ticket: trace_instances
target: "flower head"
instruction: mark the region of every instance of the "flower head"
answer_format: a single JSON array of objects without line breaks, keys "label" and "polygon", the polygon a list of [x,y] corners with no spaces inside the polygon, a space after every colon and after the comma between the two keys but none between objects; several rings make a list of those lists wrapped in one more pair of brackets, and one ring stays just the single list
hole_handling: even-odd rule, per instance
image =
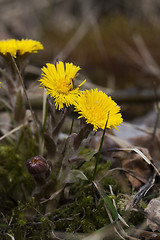
[{"label": "flower head", "polygon": [[[45,87],[47,90],[47,94],[54,98],[56,108],[60,110],[64,107],[64,103],[67,107],[74,104],[75,103],[75,99],[78,97],[79,93],[79,87],[78,87],[74,89],[74,84],[73,80],[76,78],[77,74],[80,69],[80,67],[76,66],[71,63],[64,63],[60,61],[60,62],[55,63],[57,64],[55,65],[49,63],[45,65],[47,66],[42,68],[42,78],[39,80],[42,87]],[[84,82],[79,85],[80,87]]]},{"label": "flower head", "polygon": [[93,125],[93,129],[95,132],[99,128],[103,129],[105,128],[106,120],[107,122],[107,128],[111,128],[112,127],[118,130],[116,126],[121,125],[119,124],[123,121],[121,113],[119,113],[120,109],[120,107],[109,97],[104,93],[102,91],[98,91],[98,89],[93,90],[93,89],[90,90],[82,91],[76,101],[75,106],[75,111],[76,111],[81,115],[77,118],[85,118],[87,124],[91,124]]},{"label": "flower head", "polygon": [[33,158],[27,160],[26,165],[28,171],[34,178],[37,184],[45,184],[45,183],[47,179],[50,175],[52,169],[52,165],[50,161],[48,161],[44,158],[42,156],[38,155],[39,156],[31,157]]},{"label": "flower head", "polygon": [[15,59],[19,53],[20,56],[26,54],[35,53],[39,50],[41,50],[43,49],[43,45],[38,41],[33,40],[29,39],[15,40],[17,39],[11,39],[7,40],[1,40],[0,43],[0,53],[1,55],[6,56],[9,54],[11,54]]}]

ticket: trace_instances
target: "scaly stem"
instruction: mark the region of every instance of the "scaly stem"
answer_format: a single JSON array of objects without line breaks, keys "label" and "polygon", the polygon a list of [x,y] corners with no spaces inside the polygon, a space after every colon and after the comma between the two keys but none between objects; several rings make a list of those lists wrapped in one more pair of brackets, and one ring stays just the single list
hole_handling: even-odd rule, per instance
[{"label": "scaly stem", "polygon": [[46,102],[47,98],[45,92],[46,94],[46,90],[44,88],[43,97],[43,103],[42,118],[42,126],[41,137],[39,143],[39,149],[40,155],[43,155],[44,147],[44,134],[46,125],[48,110],[48,104],[46,104]]},{"label": "scaly stem", "polygon": [[157,113],[155,122],[154,126],[153,135],[152,133],[153,138],[152,139],[152,143],[153,143],[155,138],[158,125],[160,114],[158,102],[158,96],[157,92],[158,84],[155,82],[153,82],[155,96],[156,102],[156,107]]},{"label": "scaly stem", "polygon": [[74,123],[75,115],[73,115],[71,126],[69,134],[69,136],[72,132]]},{"label": "scaly stem", "polygon": [[33,111],[30,101],[28,97],[27,92],[25,87],[24,82],[18,67],[16,62],[13,56],[11,55],[12,60],[14,64],[18,75],[22,85],[26,98],[27,101],[32,115],[33,120],[37,129],[38,136],[39,134],[40,136],[39,131],[39,130],[37,122],[34,114]]}]

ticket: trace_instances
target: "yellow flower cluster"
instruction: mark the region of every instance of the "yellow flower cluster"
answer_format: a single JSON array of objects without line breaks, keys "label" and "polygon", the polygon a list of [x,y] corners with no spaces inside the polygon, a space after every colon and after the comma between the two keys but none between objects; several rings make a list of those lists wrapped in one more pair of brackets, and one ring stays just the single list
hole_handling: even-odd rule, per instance
[{"label": "yellow flower cluster", "polygon": [[[74,82],[81,67],[73,65],[73,63],[64,63],[60,61],[54,65],[49,63],[45,65],[47,66],[42,68],[42,76],[39,81],[41,86],[47,89],[47,94],[54,98],[56,109],[61,110],[64,106],[68,107],[74,104],[75,111],[79,113],[79,118],[85,118],[87,124],[91,124],[93,126],[93,130],[96,131],[100,128],[104,129],[107,121],[107,129],[112,127],[118,130],[116,126],[120,125],[123,121],[122,116],[120,112],[120,107],[109,97],[101,91],[90,89],[92,90],[80,91],[79,88],[85,81],[85,79],[78,87],[74,87]],[[3,56],[7,56],[10,54],[15,58],[19,56],[27,55],[31,53],[35,53],[39,50],[43,49],[43,45],[38,41],[28,39],[24,39],[20,40],[11,39],[9,40],[4,40],[0,41],[0,54]]]},{"label": "yellow flower cluster", "polygon": [[98,89],[92,90],[94,89],[84,91],[80,91],[79,88],[84,82],[78,86],[79,87],[74,88],[74,81],[80,68],[81,67],[75,66],[71,63],[64,63],[60,61],[55,64],[57,65],[50,64],[46,64],[46,67],[42,67],[42,76],[40,80],[39,80],[42,87],[45,87],[47,90],[47,94],[54,98],[56,108],[60,110],[65,106],[68,107],[71,105],[74,105],[75,111],[80,114],[79,118],[85,118],[87,124],[93,124],[93,130],[96,131],[100,128],[104,130],[107,121],[107,129],[112,127],[118,130],[116,126],[120,125],[123,121],[122,116],[120,112],[120,107],[109,97],[101,91],[96,90]]},{"label": "yellow flower cluster", "polygon": [[38,41],[27,39],[18,40],[14,39],[10,39],[8,40],[1,40],[0,43],[0,54],[5,56],[9,54],[11,54],[15,59],[17,56],[17,54],[22,55],[26,54],[35,53],[39,50],[41,50],[43,49],[43,45]]}]

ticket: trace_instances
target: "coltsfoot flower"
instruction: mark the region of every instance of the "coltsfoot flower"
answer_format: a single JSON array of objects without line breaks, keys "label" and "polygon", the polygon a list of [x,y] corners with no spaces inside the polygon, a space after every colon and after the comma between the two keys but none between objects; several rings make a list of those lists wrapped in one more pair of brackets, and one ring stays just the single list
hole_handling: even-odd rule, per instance
[{"label": "coltsfoot flower", "polygon": [[38,174],[48,172],[49,168],[50,170],[50,165],[48,163],[46,159],[45,159],[41,156],[36,156],[28,160],[27,161],[26,165],[29,172],[29,173],[35,175],[33,174]]},{"label": "coltsfoot flower", "polygon": [[91,90],[82,91],[76,101],[75,106],[75,111],[76,111],[81,115],[77,118],[85,118],[87,124],[89,124],[93,125],[93,131],[97,131],[99,128],[103,129],[105,128],[106,120],[107,122],[107,128],[111,128],[112,127],[118,130],[116,126],[119,126],[122,121],[123,121],[122,116],[120,112],[120,107],[111,99],[112,98],[101,91],[91,89]]},{"label": "coltsfoot flower", "polygon": [[78,97],[79,93],[79,88],[85,81],[82,82],[78,87],[74,88],[74,79],[76,78],[77,74],[81,67],[73,65],[73,63],[64,63],[60,61],[56,63],[56,65],[48,63],[47,62],[46,67],[41,68],[42,72],[42,78],[39,80],[42,87],[45,87],[47,90],[46,94],[48,94],[52,97],[54,98],[56,109],[57,109],[61,110],[64,106],[69,107],[69,106],[74,104],[77,97]]},{"label": "coltsfoot flower", "polygon": [[37,155],[39,156],[36,156],[32,158],[27,160],[26,165],[28,171],[32,176],[33,174],[33,176],[35,180],[38,184],[44,184],[47,179],[50,175],[52,169],[52,165],[50,161],[48,161],[41,156]]},{"label": "coltsfoot flower", "polygon": [[4,56],[8,56],[10,54],[15,58],[19,55],[21,56],[26,54],[27,55],[33,53],[37,53],[38,50],[42,50],[43,49],[43,45],[38,41],[33,40],[29,39],[15,40],[17,39],[9,39],[7,40],[1,40],[0,43],[0,54]]}]

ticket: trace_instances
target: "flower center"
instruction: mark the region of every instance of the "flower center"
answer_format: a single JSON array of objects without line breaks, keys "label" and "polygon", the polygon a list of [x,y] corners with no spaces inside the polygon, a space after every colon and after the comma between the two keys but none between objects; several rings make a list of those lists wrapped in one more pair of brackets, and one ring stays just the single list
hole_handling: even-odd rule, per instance
[{"label": "flower center", "polygon": [[99,106],[97,101],[95,101],[95,104],[89,106],[88,109],[89,112],[91,116],[94,120],[95,121],[100,121],[104,119],[104,114],[102,110]]},{"label": "flower center", "polygon": [[32,160],[32,164],[35,165],[37,164],[39,160],[34,158]]},{"label": "flower center", "polygon": [[59,79],[57,83],[56,84],[56,89],[58,93],[66,94],[73,89],[73,84],[72,80],[68,79]]}]

